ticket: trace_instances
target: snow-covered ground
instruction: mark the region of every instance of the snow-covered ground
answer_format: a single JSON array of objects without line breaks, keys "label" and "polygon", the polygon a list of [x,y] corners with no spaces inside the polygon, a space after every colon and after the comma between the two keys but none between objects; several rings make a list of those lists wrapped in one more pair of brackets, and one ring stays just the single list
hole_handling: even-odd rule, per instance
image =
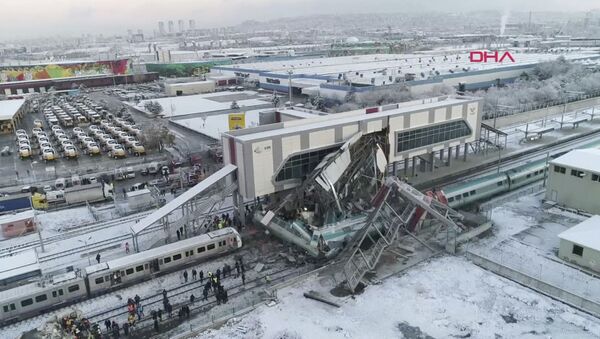
[{"label": "snow-covered ground", "polygon": [[[316,277],[278,292],[279,304],[273,307],[263,306],[239,319],[233,319],[219,329],[206,331],[196,338],[327,338],[496,338],[596,338],[600,336],[600,320],[589,316],[480,268],[461,257],[442,257],[419,265],[410,270],[405,275],[389,278],[380,285],[366,287],[364,293],[353,298],[338,299],[327,293],[330,288],[329,281]],[[304,298],[303,293],[313,289],[340,303],[341,307],[337,308]],[[413,334],[423,331],[421,337]]]},{"label": "snow-covered ground", "polygon": [[569,266],[557,257],[559,243],[558,234],[582,221],[585,217],[555,209],[547,211],[541,207],[542,194],[524,197],[497,207],[492,212],[491,218],[495,225],[493,236],[466,246],[466,250],[470,251],[498,263],[590,300],[600,302],[600,280],[590,275],[585,273],[573,266]]}]

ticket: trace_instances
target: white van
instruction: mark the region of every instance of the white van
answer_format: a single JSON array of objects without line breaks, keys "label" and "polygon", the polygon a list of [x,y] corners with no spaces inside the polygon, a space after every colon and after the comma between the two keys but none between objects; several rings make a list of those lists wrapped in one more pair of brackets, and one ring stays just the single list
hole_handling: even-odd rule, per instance
[{"label": "white van", "polygon": [[126,172],[126,178],[135,178],[135,172],[133,168],[131,167],[127,167]]},{"label": "white van", "polygon": [[64,178],[57,178],[55,182],[55,188],[58,190],[63,190],[66,186],[66,182]]},{"label": "white van", "polygon": [[79,175],[75,174],[73,176],[72,174],[71,181],[73,186],[80,185],[81,185],[81,179]]}]

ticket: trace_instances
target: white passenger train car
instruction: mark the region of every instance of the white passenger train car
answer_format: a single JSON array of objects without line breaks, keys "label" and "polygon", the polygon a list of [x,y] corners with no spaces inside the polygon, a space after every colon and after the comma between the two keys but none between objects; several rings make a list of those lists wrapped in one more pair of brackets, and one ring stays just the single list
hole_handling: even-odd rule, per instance
[{"label": "white passenger train car", "polygon": [[233,228],[226,228],[163,246],[91,266],[85,269],[90,295],[96,295],[115,288],[150,278],[155,275],[174,270],[180,267],[184,267],[193,262],[225,253],[240,248],[242,244],[241,237]]},{"label": "white passenger train car", "polygon": [[87,297],[85,279],[76,275],[74,271],[52,277],[49,282],[41,282],[28,284],[0,292],[0,324],[8,323],[24,319],[28,317],[40,314],[49,309],[53,309],[61,306]]},{"label": "white passenger train car", "polygon": [[0,292],[0,326],[40,314],[48,310],[60,307],[131,284],[147,279],[160,274],[171,272],[198,261],[234,251],[242,247],[242,241],[238,232],[231,227],[219,230],[145,251],[91,266],[82,270],[82,274],[71,272],[52,277],[49,281],[28,284]]}]

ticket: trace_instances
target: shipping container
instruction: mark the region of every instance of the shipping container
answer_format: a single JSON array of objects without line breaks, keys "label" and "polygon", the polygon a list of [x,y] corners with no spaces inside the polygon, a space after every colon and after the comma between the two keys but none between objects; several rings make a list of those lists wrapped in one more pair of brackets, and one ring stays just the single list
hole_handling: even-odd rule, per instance
[{"label": "shipping container", "polygon": [[31,208],[31,198],[30,200],[31,195],[29,192],[24,194],[12,195],[5,197],[0,198],[0,214],[2,214],[19,210]]}]

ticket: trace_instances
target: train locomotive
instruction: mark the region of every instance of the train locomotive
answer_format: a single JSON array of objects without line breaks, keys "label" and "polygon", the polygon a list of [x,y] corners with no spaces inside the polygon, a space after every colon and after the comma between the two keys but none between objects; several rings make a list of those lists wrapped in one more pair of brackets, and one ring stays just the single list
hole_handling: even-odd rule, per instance
[{"label": "train locomotive", "polygon": [[164,274],[183,268],[200,260],[232,252],[242,247],[242,241],[238,232],[230,227],[222,229],[173,243],[87,267],[77,272],[69,272],[51,277],[50,280],[32,283],[5,290],[0,292],[0,325],[16,322],[84,299],[90,298]]}]

